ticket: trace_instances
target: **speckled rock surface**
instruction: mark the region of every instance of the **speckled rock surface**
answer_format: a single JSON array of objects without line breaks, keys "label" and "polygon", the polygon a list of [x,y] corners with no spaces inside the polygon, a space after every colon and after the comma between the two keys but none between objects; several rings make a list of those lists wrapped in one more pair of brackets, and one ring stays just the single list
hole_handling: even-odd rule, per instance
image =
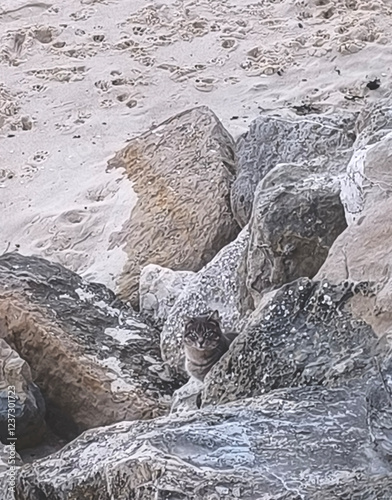
[{"label": "speckled rock surface", "polygon": [[220,251],[216,257],[200,271],[196,275],[181,294],[171,310],[161,333],[161,342],[162,354],[165,360],[180,372],[184,370],[183,361],[182,336],[186,316],[196,316],[210,310],[218,310],[222,321],[223,332],[238,331],[239,326],[247,307],[248,294],[245,285],[239,274],[243,265],[249,236],[248,229],[244,228],[236,239]]},{"label": "speckled rock surface", "polygon": [[175,387],[162,366],[159,345],[159,333],[142,322],[139,316],[117,299],[114,294],[103,285],[85,282],[79,276],[57,264],[50,264],[47,260],[10,253],[0,257],[0,335],[30,364],[34,382],[40,387],[48,402],[48,421],[52,419],[62,427],[54,429],[62,438],[65,433],[70,438],[81,430],[122,420],[150,418],[165,413],[170,402],[170,395]]},{"label": "speckled rock surface", "polygon": [[303,276],[312,278],[318,271],[328,255],[328,251],[336,238],[346,227],[344,210],[340,200],[340,185],[338,179],[319,174],[317,165],[280,164],[268,173],[256,190],[252,214],[249,225],[250,237],[246,262],[246,284],[256,307],[263,294],[286,283]]},{"label": "speckled rock surface", "polygon": [[325,171],[333,175],[344,171],[352,153],[352,147],[355,137],[353,132],[356,114],[338,114],[327,115],[309,115],[301,120],[297,117],[287,118],[264,115],[253,121],[248,132],[237,141],[236,151],[238,160],[238,174],[231,190],[231,205],[237,221],[242,227],[249,221],[253,204],[254,194],[259,181],[274,167],[279,163],[299,163],[316,159]]},{"label": "speckled rock surface", "polygon": [[348,165],[346,175],[343,179],[341,195],[347,218],[349,224],[359,220],[366,212],[367,208],[371,207],[388,199],[392,193],[392,107],[384,102],[365,109],[360,116],[357,124],[358,136],[355,146],[355,152]]},{"label": "speckled rock surface", "polygon": [[[3,443],[8,444],[7,438],[11,437],[8,432],[8,416],[14,418],[15,430],[15,437],[17,440],[18,449],[29,447],[38,444],[41,440],[45,431],[46,426],[45,421],[45,404],[44,399],[39,389],[33,381],[31,371],[29,365],[2,339],[0,339],[0,439]],[[11,409],[10,415],[7,411]]]},{"label": "speckled rock surface", "polygon": [[[86,500],[132,499],[139,500],[172,499],[179,500],[272,500],[323,499],[328,498],[373,499],[390,498],[392,493],[392,475],[389,462],[383,454],[379,453],[368,426],[374,410],[380,418],[386,409],[385,402],[370,410],[367,402],[373,391],[384,392],[390,389],[379,378],[366,383],[358,381],[346,387],[334,388],[311,387],[280,390],[271,394],[211,409],[142,422],[126,422],[88,431],[51,457],[21,468],[17,476],[17,500]],[[381,376],[385,375],[381,367]]]},{"label": "speckled rock surface", "polygon": [[372,287],[366,284],[352,284],[348,282],[340,285],[331,285],[326,282],[321,283],[302,278],[281,288],[269,304],[260,311],[259,323],[243,332],[233,343],[228,351],[212,369],[205,379],[205,386],[202,397],[203,405],[218,404],[266,393],[279,388],[321,384],[328,386],[335,386],[352,379],[363,376],[375,369],[374,357],[382,354],[381,345],[376,349],[377,338],[369,325],[353,317],[347,305],[348,300],[355,294],[372,294]]},{"label": "speckled rock surface", "polygon": [[140,271],[143,266],[151,263],[177,270],[198,271],[213,258],[220,249],[235,238],[240,230],[231,213],[229,197],[235,167],[233,140],[212,111],[206,107],[198,107],[175,116],[148,132],[134,139],[109,163],[113,166],[124,168],[139,198],[130,218],[119,234],[113,238],[113,245],[126,243],[124,248],[129,257],[118,282],[118,291],[123,299],[130,299],[135,307],[138,302],[137,294]]},{"label": "speckled rock surface", "polygon": [[171,413],[181,414],[182,412],[186,412],[190,410],[196,410],[200,407],[201,399],[201,393],[204,386],[203,382],[193,377],[191,377],[185,385],[178,389],[174,392],[172,400]]},{"label": "speckled rock surface", "polygon": [[392,206],[392,197],[383,202],[376,203],[366,209],[360,221],[352,224],[337,238],[330,251],[329,256],[317,275],[316,279],[327,279],[336,284],[345,278],[356,281],[371,281],[377,284],[377,291],[373,296],[357,297],[353,300],[352,307],[355,314],[364,319],[372,326],[378,335],[382,335],[386,333],[392,333],[392,254],[390,250],[392,246],[392,226],[391,222]]},{"label": "speckled rock surface", "polygon": [[179,296],[196,274],[190,271],[175,271],[152,264],[150,264],[143,268],[140,276],[139,291],[139,309],[142,314],[158,326],[162,326],[166,320],[175,302]]}]

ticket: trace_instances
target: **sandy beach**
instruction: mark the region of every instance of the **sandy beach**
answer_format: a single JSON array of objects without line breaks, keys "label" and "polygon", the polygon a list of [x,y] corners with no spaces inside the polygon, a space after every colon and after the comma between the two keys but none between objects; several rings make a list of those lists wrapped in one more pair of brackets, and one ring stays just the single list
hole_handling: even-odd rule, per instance
[{"label": "sandy beach", "polygon": [[107,161],[132,138],[176,114],[194,106],[208,105],[235,139],[246,130],[249,123],[262,112],[293,116],[307,109],[326,112],[339,108],[359,110],[367,103],[388,96],[391,83],[392,5],[383,0],[265,0],[257,2],[225,0],[205,0],[156,2],[141,0],[28,2],[24,0],[3,0],[0,5],[0,208],[1,212],[0,253],[17,250],[26,255],[34,254],[62,264],[85,277],[113,287],[127,257],[122,248],[110,245],[111,240],[129,218],[136,197],[129,179],[119,169],[107,170]]}]

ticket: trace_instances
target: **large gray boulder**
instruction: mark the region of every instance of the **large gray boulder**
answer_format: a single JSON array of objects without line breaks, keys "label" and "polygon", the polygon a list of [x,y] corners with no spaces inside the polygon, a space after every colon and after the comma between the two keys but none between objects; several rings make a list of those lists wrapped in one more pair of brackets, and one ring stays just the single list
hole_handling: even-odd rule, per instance
[{"label": "large gray boulder", "polygon": [[374,358],[383,354],[381,343],[376,349],[377,339],[371,327],[362,321],[354,319],[348,304],[350,298],[357,294],[373,294],[372,287],[366,284],[345,282],[339,285],[332,285],[327,282],[313,282],[305,277],[280,288],[267,306],[258,311],[259,315],[258,322],[253,315],[253,323],[234,341],[229,350],[214,366],[206,377],[202,400],[204,406],[221,404],[243,398],[257,396],[279,388],[315,385],[336,386],[353,379],[367,376],[375,370]]},{"label": "large gray boulder", "polygon": [[208,264],[192,278],[171,309],[161,333],[161,343],[162,355],[168,364],[180,372],[184,370],[184,356],[182,342],[182,336],[186,318],[202,314],[209,310],[218,310],[222,321],[223,331],[238,331],[246,311],[249,307],[248,300],[248,295],[245,284],[241,278],[241,269],[243,269],[249,234],[248,229],[244,228],[238,236],[236,240],[226,246],[216,255],[212,261]]},{"label": "large gray boulder", "polygon": [[[40,442],[46,430],[45,417],[45,402],[40,390],[33,381],[30,368],[26,361],[21,358],[4,340],[0,338],[0,440],[5,444],[9,444],[7,439],[15,436],[18,449],[34,446]],[[11,436],[8,429],[9,416],[15,419],[15,435]]]},{"label": "large gray boulder", "polygon": [[[61,451],[34,464],[23,466],[17,473],[17,500],[78,500],[87,499],[102,500],[117,499],[154,500],[158,498],[177,500],[256,500],[339,499],[343,498],[367,499],[392,498],[392,474],[389,459],[380,451],[372,435],[372,422],[376,417],[379,422],[390,411],[387,401],[390,388],[389,374],[381,365],[380,376],[368,381],[356,381],[339,388],[308,387],[275,391],[271,394],[209,409],[142,422],[124,422],[88,431],[64,447]],[[377,404],[369,406],[373,392],[384,397],[377,397]]]},{"label": "large gray boulder", "polygon": [[113,235],[112,245],[121,245],[129,257],[118,281],[118,291],[121,297],[130,301],[134,306],[138,304],[138,287],[141,268],[150,263],[176,270],[198,271],[212,259],[219,250],[235,238],[240,230],[231,213],[229,197],[235,171],[234,148],[233,140],[213,112],[208,107],[198,107],[176,115],[155,128],[132,140],[110,161],[110,166],[124,168],[139,198],[130,218],[118,235]]},{"label": "large gray boulder", "polygon": [[43,259],[11,253],[0,256],[0,336],[30,364],[34,381],[45,395],[48,406],[48,422],[59,436],[70,438],[84,429],[124,420],[151,418],[166,413],[170,406],[171,394],[177,386],[165,369],[160,356],[159,332],[144,323],[139,315],[116,298],[114,294],[103,285],[85,282],[76,274],[57,264],[51,264]]},{"label": "large gray boulder", "polygon": [[354,126],[356,115],[347,113],[336,113],[328,115],[308,115],[304,118],[262,115],[252,122],[248,132],[238,139],[236,150],[238,162],[238,174],[231,190],[231,205],[237,221],[242,226],[248,223],[252,211],[254,195],[257,185],[266,174],[279,163],[301,163],[313,160],[317,160],[324,171],[336,176],[344,171],[352,153],[352,148],[355,137],[354,132]]},{"label": "large gray boulder", "polygon": [[345,214],[340,198],[340,181],[332,176],[321,173],[319,165],[308,162],[301,164],[279,164],[261,180],[256,190],[252,213],[249,225],[250,235],[246,261],[246,284],[256,307],[265,293],[282,285],[303,276],[313,278],[327,257],[329,249],[337,237],[346,227]]}]

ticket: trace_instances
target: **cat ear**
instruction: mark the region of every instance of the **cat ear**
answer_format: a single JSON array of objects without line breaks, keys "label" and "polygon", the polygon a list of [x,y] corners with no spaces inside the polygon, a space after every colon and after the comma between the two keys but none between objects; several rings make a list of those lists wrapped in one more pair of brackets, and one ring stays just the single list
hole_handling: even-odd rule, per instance
[{"label": "cat ear", "polygon": [[220,321],[219,311],[216,310],[212,312],[209,316],[209,320],[212,320],[218,322]]}]

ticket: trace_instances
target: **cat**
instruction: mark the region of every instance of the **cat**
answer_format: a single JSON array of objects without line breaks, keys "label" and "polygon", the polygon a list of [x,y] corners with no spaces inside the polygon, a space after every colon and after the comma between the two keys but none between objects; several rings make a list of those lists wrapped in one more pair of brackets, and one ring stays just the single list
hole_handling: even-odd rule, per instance
[{"label": "cat", "polygon": [[226,335],[222,333],[218,311],[214,311],[192,318],[186,320],[183,337],[183,341],[186,359],[185,366],[189,375],[194,377],[202,382],[213,366],[227,351],[231,343],[237,335],[231,333]]}]

